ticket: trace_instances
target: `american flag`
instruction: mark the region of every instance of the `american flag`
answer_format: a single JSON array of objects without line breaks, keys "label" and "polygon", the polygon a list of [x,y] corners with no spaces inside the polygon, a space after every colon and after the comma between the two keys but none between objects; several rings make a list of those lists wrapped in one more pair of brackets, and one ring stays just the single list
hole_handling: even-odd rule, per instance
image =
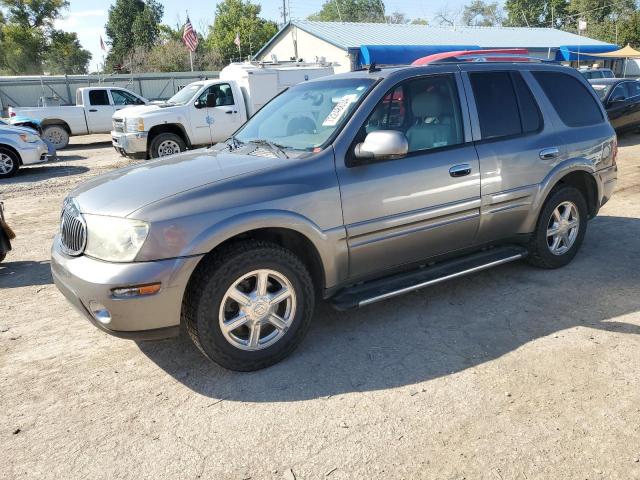
[{"label": "american flag", "polygon": [[100,34],[100,47],[102,51],[106,51],[106,47]]},{"label": "american flag", "polygon": [[185,26],[184,26],[183,41],[186,46],[191,52],[195,52],[199,42],[197,35],[188,17],[187,16],[187,20]]}]

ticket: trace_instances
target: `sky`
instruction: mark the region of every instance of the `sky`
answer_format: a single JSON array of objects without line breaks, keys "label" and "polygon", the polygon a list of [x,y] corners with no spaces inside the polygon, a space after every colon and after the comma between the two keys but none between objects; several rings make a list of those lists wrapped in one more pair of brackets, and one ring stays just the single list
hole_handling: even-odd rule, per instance
[{"label": "sky", "polygon": [[[100,48],[100,35],[106,40],[104,29],[111,0],[70,0],[70,8],[64,12],[64,17],[56,22],[57,28],[67,31],[76,32],[83,47],[92,53],[92,59],[90,65],[90,71],[96,70],[101,63],[103,53]],[[214,21],[216,1],[212,0],[159,0],[164,6],[164,15],[163,22],[175,26],[178,22],[181,26],[185,20],[187,12],[195,29],[202,33],[206,33],[207,26]],[[410,18],[425,18],[432,19],[437,12],[444,8],[448,8],[453,11],[458,10],[467,2],[463,0],[438,1],[434,0],[385,0],[387,12],[399,11],[404,13]],[[286,0],[293,19],[304,18],[320,9],[323,0]],[[262,17],[282,22],[282,0],[252,0],[262,5]]]}]

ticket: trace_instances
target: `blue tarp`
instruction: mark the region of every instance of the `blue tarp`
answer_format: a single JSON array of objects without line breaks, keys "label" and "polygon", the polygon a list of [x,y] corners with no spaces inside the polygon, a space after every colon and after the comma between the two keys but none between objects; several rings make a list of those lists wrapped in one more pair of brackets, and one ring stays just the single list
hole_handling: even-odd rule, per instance
[{"label": "blue tarp", "polygon": [[617,45],[610,44],[608,45],[566,45],[560,46],[556,53],[556,61],[573,61],[578,60],[578,51],[579,53],[579,59],[581,60],[598,59],[598,57],[594,57],[587,54],[591,53],[596,54],[614,51],[620,49]]},{"label": "blue tarp", "polygon": [[358,55],[358,66],[374,64],[375,63],[379,65],[395,65],[410,64],[417,59],[426,56],[434,54],[453,51],[470,50],[478,50],[481,48],[476,45],[362,45],[359,50]]}]

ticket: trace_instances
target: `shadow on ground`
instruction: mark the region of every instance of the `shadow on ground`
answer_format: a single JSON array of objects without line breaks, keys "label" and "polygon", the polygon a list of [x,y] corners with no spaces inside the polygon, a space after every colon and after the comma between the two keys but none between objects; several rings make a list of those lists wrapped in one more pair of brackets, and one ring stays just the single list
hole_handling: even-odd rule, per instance
[{"label": "shadow on ground", "polygon": [[93,150],[111,147],[112,143],[110,139],[103,141],[99,141],[92,143],[88,144],[84,143],[75,144],[71,144],[66,147],[58,152],[58,155],[64,156],[65,152],[73,151],[78,150]]},{"label": "shadow on ground", "polygon": [[35,262],[37,261],[19,261],[11,262],[10,259],[11,252],[9,252],[7,257],[3,263],[0,263],[0,289],[9,288],[14,288],[38,285],[47,285],[53,283],[49,261]]},{"label": "shadow on ground", "polygon": [[640,236],[640,219],[599,216],[590,224],[585,243],[573,263],[560,270],[539,270],[522,263],[511,264],[351,312],[336,312],[323,303],[317,310],[311,332],[296,352],[284,361],[268,369],[251,373],[234,373],[223,369],[205,359],[185,335],[173,340],[158,342],[140,342],[139,347],[150,359],[179,381],[201,394],[220,399],[260,402],[303,400],[358,391],[370,391],[404,386],[455,373],[502,356],[536,339],[574,327],[582,327],[626,334],[640,334],[640,326],[611,320],[622,315],[640,311],[640,260],[637,240]]},{"label": "shadow on ground", "polygon": [[82,174],[90,170],[88,167],[80,166],[70,166],[50,164],[43,165],[38,165],[23,167],[20,168],[15,176],[7,179],[3,179],[0,184],[14,184],[36,182],[58,177],[63,177]]}]

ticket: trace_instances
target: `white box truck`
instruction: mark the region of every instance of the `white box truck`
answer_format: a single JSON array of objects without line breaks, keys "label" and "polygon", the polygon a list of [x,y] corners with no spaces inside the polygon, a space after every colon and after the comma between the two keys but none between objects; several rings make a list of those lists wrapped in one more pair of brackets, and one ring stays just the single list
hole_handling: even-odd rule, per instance
[{"label": "white box truck", "polygon": [[260,64],[248,63],[233,63],[224,68],[217,79],[198,81],[185,86],[166,102],[131,108],[113,114],[112,140],[114,148],[125,156],[153,158],[174,154],[192,148],[211,145],[225,140],[241,126],[259,109],[277,94],[294,85],[312,79],[333,74],[332,65],[299,63],[281,64]]}]

